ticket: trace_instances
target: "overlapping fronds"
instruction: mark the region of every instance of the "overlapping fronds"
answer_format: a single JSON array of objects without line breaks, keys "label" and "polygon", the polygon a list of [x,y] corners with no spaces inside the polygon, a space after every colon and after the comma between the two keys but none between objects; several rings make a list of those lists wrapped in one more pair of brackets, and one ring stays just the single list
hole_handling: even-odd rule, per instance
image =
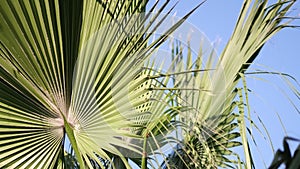
[{"label": "overlapping fronds", "polygon": [[[255,1],[245,1],[242,8],[234,31],[224,50],[221,54],[219,58],[215,58],[214,50],[205,62],[201,49],[198,56],[194,61],[189,51],[185,60],[181,59],[176,66],[178,72],[190,72],[173,76],[177,80],[174,84],[178,89],[178,102],[181,106],[190,107],[186,111],[179,113],[180,120],[185,124],[184,131],[185,140],[183,140],[178,149],[172,153],[167,161],[162,166],[166,168],[176,168],[176,166],[181,166],[181,168],[213,168],[218,166],[225,167],[240,167],[253,168],[253,163],[248,143],[247,122],[251,118],[249,109],[247,87],[244,82],[243,89],[239,88],[238,83],[244,81],[244,73],[258,55],[265,42],[281,29],[288,26],[289,20],[285,16],[295,1],[280,1],[268,7],[268,1],[257,0]],[[237,155],[231,149],[242,144],[244,148],[244,155]]]},{"label": "overlapping fronds", "polygon": [[[0,168],[130,168],[128,158],[142,168],[152,167],[173,168],[204,168],[244,166],[248,168],[252,167],[251,153],[248,149],[248,140],[246,132],[245,113],[249,112],[247,91],[240,89],[237,85],[246,70],[256,57],[266,41],[289,23],[283,21],[288,11],[295,1],[282,0],[271,6],[267,6],[267,1],[261,0],[250,1],[245,0],[233,34],[227,45],[218,59],[214,50],[209,48],[209,54],[204,54],[201,48],[195,59],[191,54],[190,46],[188,44],[187,57],[181,52],[185,49],[178,49],[172,63],[158,66],[156,60],[151,56],[200,4],[156,37],[155,32],[164,22],[175,6],[167,7],[170,1],[156,1],[145,14],[146,0],[120,0],[116,1],[92,0],[50,0],[46,1],[32,0],[1,0],[0,7]],[[234,153],[232,148],[243,144],[245,152],[244,159]],[[72,148],[70,152],[63,149],[68,141]]]},{"label": "overlapping fronds", "polygon": [[[158,15],[144,14],[147,1],[114,1],[90,0],[86,1],[76,0],[60,1],[56,0],[46,1],[10,1],[2,0],[0,7],[0,86],[1,90],[0,105],[0,138],[0,167],[9,168],[21,167],[26,168],[48,168],[63,167],[65,157],[63,148],[66,135],[73,147],[79,166],[93,168],[93,162],[102,168],[106,167],[100,159],[105,159],[111,161],[111,154],[118,155],[127,167],[129,167],[122,153],[123,149],[142,155],[142,147],[130,143],[126,137],[139,140],[144,138],[130,130],[143,125],[135,121],[146,113],[135,108],[145,105],[146,101],[140,97],[148,92],[144,89],[140,90],[136,89],[146,82],[146,78],[137,78],[142,70],[144,61],[183,21],[190,13],[183,19],[173,26],[170,26],[163,36],[159,36],[154,42],[148,45],[148,40],[157,27],[164,21],[164,17],[158,19]],[[162,12],[169,2],[165,1],[158,9]],[[149,11],[157,7],[157,2]]]}]

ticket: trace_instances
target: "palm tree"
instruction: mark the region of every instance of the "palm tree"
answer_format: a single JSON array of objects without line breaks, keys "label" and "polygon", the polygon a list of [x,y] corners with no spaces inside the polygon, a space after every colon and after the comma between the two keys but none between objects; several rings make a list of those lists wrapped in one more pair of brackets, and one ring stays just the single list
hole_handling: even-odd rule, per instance
[{"label": "palm tree", "polygon": [[[207,60],[203,59],[204,54],[200,51],[197,57],[192,57],[190,45],[184,50],[182,45],[176,43],[173,48],[173,59],[165,72],[166,65],[157,63],[153,55],[182,23],[203,3],[201,3],[157,37],[153,35],[166,22],[168,14],[172,12],[176,4],[170,7],[171,1],[157,1],[146,10],[147,0],[138,1],[68,0],[32,1],[20,0],[16,1],[2,0],[0,9],[0,168],[130,168],[133,163],[142,168],[189,168],[244,167],[251,168],[253,163],[249,149],[245,112],[249,109],[246,85],[238,87],[240,81],[245,82],[244,74],[268,39],[281,29],[288,27],[289,19],[285,21],[287,12],[296,1],[282,0],[268,7],[266,1],[259,0],[251,1],[245,0],[234,31],[230,40],[219,58],[214,60],[215,52],[211,50]],[[244,149],[245,155],[237,154],[231,149],[241,145]],[[166,147],[172,151],[164,151]],[[66,150],[69,145],[71,150]]]}]

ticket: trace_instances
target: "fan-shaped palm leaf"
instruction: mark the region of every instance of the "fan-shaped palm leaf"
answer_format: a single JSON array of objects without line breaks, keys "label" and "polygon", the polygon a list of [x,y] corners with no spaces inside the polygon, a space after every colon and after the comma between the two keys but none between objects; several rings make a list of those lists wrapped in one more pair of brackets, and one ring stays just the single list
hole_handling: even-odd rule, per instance
[{"label": "fan-shaped palm leaf", "polygon": [[[245,151],[245,166],[251,169],[251,157],[248,146],[244,113],[247,100],[247,92],[243,93],[242,89],[237,88],[238,83],[267,40],[282,28],[289,25],[283,22],[286,14],[295,1],[283,0],[267,8],[267,1],[257,0],[244,2],[236,27],[230,40],[219,58],[215,58],[216,53],[213,49],[204,64],[203,52],[193,61],[189,47],[185,65],[183,56],[178,52],[178,57],[169,65],[171,72],[163,72],[163,66],[155,67],[155,59],[150,57],[153,53],[167,38],[198,6],[156,38],[149,44],[149,40],[166,19],[168,14],[173,10],[174,6],[167,10],[167,15],[160,15],[171,1],[166,1],[160,4],[158,0],[150,7],[149,12],[145,13],[145,8],[148,1],[126,0],[113,1],[91,0],[58,0],[32,1],[20,0],[14,1],[2,0],[0,6],[0,168],[130,168],[128,157],[142,168],[157,167],[162,158],[164,168],[198,168],[223,166],[232,167],[241,160],[231,159],[233,152],[231,148],[242,144]],[[67,137],[73,149],[69,152],[64,150]],[[167,158],[165,147],[170,147],[173,153]],[[158,13],[151,14],[156,8]]]},{"label": "fan-shaped palm leaf", "polygon": [[[158,15],[143,15],[147,1],[99,1],[93,0],[59,1],[55,0],[47,1],[10,1],[2,0],[0,7],[0,86],[1,90],[0,107],[0,167],[9,168],[46,168],[63,167],[64,149],[63,151],[65,136],[67,135],[73,148],[80,166],[93,168],[91,160],[104,169],[104,165],[99,157],[111,161],[110,153],[118,155],[128,167],[126,160],[120,149],[126,149],[142,155],[142,148],[127,141],[125,137],[140,139],[144,138],[129,130],[131,127],[142,126],[134,121],[145,113],[135,108],[144,105],[145,101],[139,98],[148,91],[136,89],[145,82],[147,78],[138,78],[143,66],[143,62],[152,52],[155,48],[161,44],[172,31],[178,27],[189,14],[182,20],[168,29],[164,35],[159,37],[150,45],[146,46],[151,35],[164,20],[165,18],[158,19]],[[160,7],[159,11],[165,10],[168,0]],[[150,11],[157,7],[157,2]],[[156,21],[156,26],[152,23]]]}]

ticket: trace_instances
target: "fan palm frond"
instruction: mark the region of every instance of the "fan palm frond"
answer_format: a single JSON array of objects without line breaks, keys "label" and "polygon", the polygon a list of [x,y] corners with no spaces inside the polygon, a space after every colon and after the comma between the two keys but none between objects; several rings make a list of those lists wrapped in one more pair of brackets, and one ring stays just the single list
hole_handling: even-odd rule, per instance
[{"label": "fan palm frond", "polygon": [[[210,49],[209,54],[203,54],[203,47],[194,59],[188,43],[187,57],[184,57],[184,49],[179,45],[173,49],[174,54],[172,62],[165,65],[157,62],[153,56],[156,50],[165,43],[168,38],[203,2],[201,3],[172,25],[167,25],[167,29],[157,36],[153,36],[168,19],[168,15],[174,10],[176,4],[168,8],[170,1],[157,1],[146,11],[147,0],[122,0],[114,1],[92,0],[63,0],[34,1],[20,0],[16,1],[2,0],[0,7],[0,168],[131,168],[129,161],[133,161],[143,169],[148,167],[157,168],[163,160],[162,168],[207,168],[244,166],[251,169],[253,164],[248,144],[246,120],[250,119],[246,83],[241,89],[238,85],[246,71],[257,56],[267,40],[280,30],[288,26],[290,20],[285,20],[288,10],[295,4],[294,0],[282,0],[270,6],[263,0],[249,1],[245,0],[234,31],[221,56],[217,59],[215,49]],[[244,158],[234,152],[233,148],[243,145],[245,153]],[[64,150],[65,144],[71,144],[71,151]]]},{"label": "fan palm frond", "polygon": [[[129,129],[140,125],[134,122],[145,114],[136,108],[145,104],[145,100],[137,99],[148,91],[135,89],[146,82],[146,78],[136,78],[141,72],[144,60],[176,29],[191,12],[183,19],[173,26],[170,26],[163,36],[158,37],[153,43],[147,45],[152,32],[165,20],[157,15],[144,14],[147,1],[99,1],[94,0],[58,1],[9,1],[3,0],[0,7],[0,86],[1,90],[0,129],[0,167],[49,168],[60,165],[64,156],[63,146],[67,135],[80,166],[93,168],[91,160],[101,167],[105,167],[99,157],[111,161],[110,154],[118,155],[127,167],[129,166],[121,151],[122,147],[138,154],[142,154],[142,147],[127,142],[125,138],[144,139]],[[169,2],[165,1],[158,10],[163,11]],[[150,11],[157,7],[157,2]]]}]

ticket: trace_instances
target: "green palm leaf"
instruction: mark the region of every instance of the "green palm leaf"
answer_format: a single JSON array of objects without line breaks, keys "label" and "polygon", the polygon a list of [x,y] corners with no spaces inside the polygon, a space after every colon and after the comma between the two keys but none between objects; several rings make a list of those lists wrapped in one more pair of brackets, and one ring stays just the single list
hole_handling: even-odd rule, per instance
[{"label": "green palm leaf", "polygon": [[[7,1],[3,0],[0,7],[0,85],[1,91],[0,106],[0,155],[0,167],[9,168],[46,168],[63,167],[67,158],[63,149],[66,134],[72,146],[80,166],[92,168],[94,163],[103,168],[105,167],[101,159],[112,161],[111,154],[119,156],[125,165],[129,167],[124,156],[124,151],[130,151],[142,155],[142,145],[133,145],[128,139],[144,140],[142,136],[131,130],[145,125],[136,121],[146,114],[137,107],[145,106],[146,101],[140,98],[147,93],[146,88],[137,89],[147,81],[147,77],[137,78],[140,74],[145,60],[183,21],[190,13],[176,24],[168,29],[163,36],[158,37],[154,42],[147,46],[148,40],[165,18],[158,19],[159,14],[151,16],[143,14],[147,1],[98,1],[94,0],[84,1],[77,0],[73,1]],[[163,11],[167,5],[168,1],[160,6],[159,11]],[[150,12],[159,4],[155,3]]]},{"label": "green palm leaf", "polygon": [[[203,65],[206,57],[201,48],[197,58],[194,62],[188,45],[188,50],[186,60],[179,58],[176,67],[178,72],[190,72],[183,74],[178,73],[173,77],[176,79],[175,86],[178,90],[178,103],[182,106],[189,107],[188,110],[178,113],[182,123],[187,125],[183,129],[184,140],[178,146],[163,164],[162,167],[167,168],[202,168],[229,167],[234,168],[243,164],[246,168],[250,168],[254,165],[248,145],[248,137],[246,131],[247,125],[245,121],[251,119],[250,115],[245,115],[245,112],[249,111],[248,103],[248,97],[247,92],[243,93],[243,90],[247,91],[247,85],[244,86],[245,89],[238,89],[238,84],[243,77],[243,74],[258,55],[261,49],[268,39],[281,29],[288,26],[289,20],[285,21],[285,16],[295,1],[281,1],[269,7],[267,5],[267,1],[255,0],[257,1],[245,1],[238,19],[235,29],[220,58],[216,58],[213,49]],[[232,148],[243,144],[245,153],[243,162],[239,161],[243,156],[234,154]],[[239,114],[233,112],[238,110]],[[207,70],[201,72],[198,70]]]},{"label": "green palm leaf", "polygon": [[[138,1],[134,0],[105,1],[99,0],[56,0],[34,1],[18,0],[14,1],[2,0],[0,7],[0,168],[131,168],[128,162],[129,158],[142,168],[157,167],[163,162],[161,166],[167,168],[231,167],[244,164],[247,168],[252,168],[251,153],[248,149],[248,140],[246,132],[245,112],[249,111],[247,106],[248,100],[245,82],[244,91],[238,87],[239,80],[244,78],[243,74],[256,57],[266,41],[282,28],[288,26],[288,21],[284,22],[286,14],[295,1],[282,0],[268,8],[267,1],[257,0],[244,2],[236,27],[230,40],[218,59],[215,52],[212,48],[206,60],[202,49],[194,60],[189,45],[187,57],[183,57],[181,45],[177,47],[172,64],[166,64],[169,71],[164,72],[165,64],[156,66],[157,62],[152,55],[201,3],[157,37],[153,36],[168,18],[176,4],[167,10],[170,1],[154,3],[145,14],[147,0]],[[234,154],[233,148],[243,144],[246,159],[241,163],[240,156]],[[69,141],[72,148],[69,152],[63,149]],[[165,147],[172,150],[172,154],[168,156]],[[166,15],[161,14],[166,10]]]}]

